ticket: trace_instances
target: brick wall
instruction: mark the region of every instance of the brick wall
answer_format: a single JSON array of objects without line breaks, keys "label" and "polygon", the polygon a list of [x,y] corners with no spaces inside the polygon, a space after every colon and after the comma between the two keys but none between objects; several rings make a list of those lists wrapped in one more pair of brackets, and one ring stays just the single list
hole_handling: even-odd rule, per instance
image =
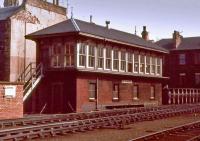
[{"label": "brick wall", "polygon": [[[152,80],[146,81],[138,81],[134,79],[130,80],[133,82],[131,84],[127,83],[122,83],[122,79],[123,80],[127,78],[123,78],[117,77],[119,78],[113,77],[98,77],[98,109],[105,109],[105,106],[116,105],[135,105],[152,106],[161,105],[162,103],[162,83],[151,81]],[[89,76],[81,76],[77,77],[77,85],[76,83],[77,89],[76,87],[77,93],[77,107],[76,111],[78,112],[87,111],[91,111],[96,109],[96,101],[93,101],[89,100],[89,98],[88,85],[89,81],[95,81],[97,77]],[[113,83],[118,83],[119,85],[119,100],[117,101],[113,100],[113,93],[112,95],[113,87]],[[138,85],[139,87],[139,99],[134,101],[133,97],[133,85]],[[155,88],[155,99],[150,99],[150,93],[152,84]]]},{"label": "brick wall", "polygon": [[[23,86],[24,85],[20,84],[5,82],[0,82],[0,119],[6,119],[19,118],[23,117]],[[8,85],[16,86],[16,97],[12,98],[5,97],[5,86],[10,86]]]}]

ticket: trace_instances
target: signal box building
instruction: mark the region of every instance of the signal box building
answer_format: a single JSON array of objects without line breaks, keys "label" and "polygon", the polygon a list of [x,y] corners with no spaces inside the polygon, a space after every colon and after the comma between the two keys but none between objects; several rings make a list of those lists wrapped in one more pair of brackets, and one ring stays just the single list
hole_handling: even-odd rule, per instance
[{"label": "signal box building", "polygon": [[105,27],[97,25],[91,21],[92,22],[87,22],[71,18],[68,20],[31,34],[25,37],[27,38],[36,41],[37,47],[37,65],[43,65],[43,76],[33,93],[27,96],[25,100],[25,112],[42,113],[54,113],[77,112],[97,110],[122,107],[151,106],[162,105],[162,85],[166,80],[167,78],[163,76],[163,58],[168,52],[168,51],[151,42],[146,40],[148,36],[145,26],[142,34],[144,39],[141,38],[135,35],[109,28],[109,22]]},{"label": "signal box building", "polygon": [[170,53],[166,57],[164,68],[164,73],[165,75],[170,77],[169,86],[172,88],[200,88],[200,37],[182,37],[178,31],[174,31],[172,39],[163,39],[157,42],[157,44],[168,50],[169,50]]}]

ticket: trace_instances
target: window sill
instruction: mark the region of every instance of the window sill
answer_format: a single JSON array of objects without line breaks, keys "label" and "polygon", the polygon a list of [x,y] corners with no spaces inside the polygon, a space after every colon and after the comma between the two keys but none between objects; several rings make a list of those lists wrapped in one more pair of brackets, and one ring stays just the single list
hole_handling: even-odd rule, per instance
[{"label": "window sill", "polygon": [[113,98],[112,101],[114,102],[118,102],[119,100],[119,98]]},{"label": "window sill", "polygon": [[96,102],[96,99],[94,98],[89,98],[89,102]]},{"label": "window sill", "polygon": [[134,101],[139,101],[139,98],[133,98]]},{"label": "window sill", "polygon": [[155,97],[150,97],[150,100],[155,100]]}]

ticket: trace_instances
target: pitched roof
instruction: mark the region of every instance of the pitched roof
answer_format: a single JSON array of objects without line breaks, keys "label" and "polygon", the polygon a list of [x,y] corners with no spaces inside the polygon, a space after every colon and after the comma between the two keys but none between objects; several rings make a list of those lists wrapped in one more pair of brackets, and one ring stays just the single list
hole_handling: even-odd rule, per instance
[{"label": "pitched roof", "polygon": [[163,39],[155,43],[162,47],[168,50],[191,50],[200,49],[200,37],[185,37],[187,38],[183,38],[181,39],[181,43],[177,48],[173,48],[173,40],[171,39]]},{"label": "pitched roof", "polygon": [[109,28],[109,29],[103,26],[97,25],[93,23],[90,23],[76,19],[70,19],[65,21],[49,27],[39,31],[33,33],[26,36],[26,37],[31,38],[33,38],[46,35],[46,36],[50,35],[66,33],[75,32],[79,33],[83,33],[96,36],[102,38],[112,40],[129,44],[139,46],[142,48],[166,53],[169,52],[165,49],[149,41],[146,41],[140,37],[133,34],[128,33],[113,29]]},{"label": "pitched roof", "polygon": [[11,6],[13,7],[0,8],[0,20],[6,20],[7,19],[17,12],[19,12],[17,11],[21,9],[21,6]]}]

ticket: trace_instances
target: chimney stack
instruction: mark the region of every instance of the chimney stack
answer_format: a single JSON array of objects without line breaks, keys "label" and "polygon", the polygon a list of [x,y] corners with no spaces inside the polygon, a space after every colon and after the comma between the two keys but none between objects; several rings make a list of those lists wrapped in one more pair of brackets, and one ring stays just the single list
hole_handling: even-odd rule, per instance
[{"label": "chimney stack", "polygon": [[149,34],[146,29],[146,26],[143,26],[143,30],[141,34],[143,39],[147,41],[149,40]]},{"label": "chimney stack", "polygon": [[109,28],[110,21],[106,21],[106,28],[110,29]]},{"label": "chimney stack", "polygon": [[173,42],[174,48],[179,48],[177,47],[181,44],[182,36],[179,34],[181,33],[175,30],[173,34]]}]

